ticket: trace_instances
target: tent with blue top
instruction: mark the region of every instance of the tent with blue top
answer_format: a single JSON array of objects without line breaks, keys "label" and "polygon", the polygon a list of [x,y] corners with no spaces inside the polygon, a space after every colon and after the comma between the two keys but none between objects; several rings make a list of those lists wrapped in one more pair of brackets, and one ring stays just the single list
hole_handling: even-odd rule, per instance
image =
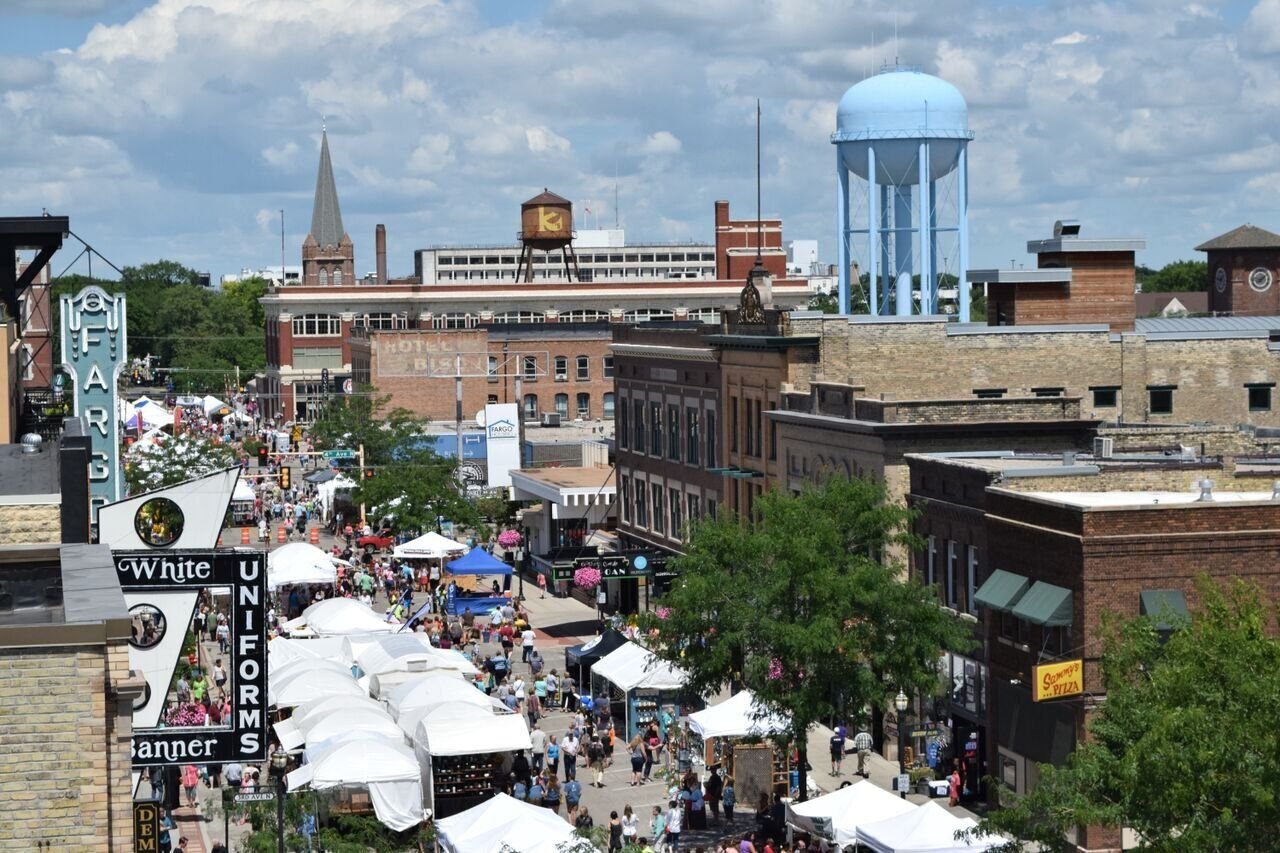
[{"label": "tent with blue top", "polygon": [[474,548],[461,558],[449,562],[446,567],[449,572],[456,575],[511,575],[513,570],[511,566],[494,557],[482,548]]}]

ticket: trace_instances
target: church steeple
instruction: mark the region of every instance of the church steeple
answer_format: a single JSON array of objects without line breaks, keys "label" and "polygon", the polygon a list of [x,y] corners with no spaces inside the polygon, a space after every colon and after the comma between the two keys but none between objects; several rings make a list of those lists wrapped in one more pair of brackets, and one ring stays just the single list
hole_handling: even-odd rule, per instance
[{"label": "church steeple", "polygon": [[316,184],[312,221],[310,235],[320,247],[336,246],[341,243],[345,235],[331,161],[326,131],[322,131],[322,142]]}]

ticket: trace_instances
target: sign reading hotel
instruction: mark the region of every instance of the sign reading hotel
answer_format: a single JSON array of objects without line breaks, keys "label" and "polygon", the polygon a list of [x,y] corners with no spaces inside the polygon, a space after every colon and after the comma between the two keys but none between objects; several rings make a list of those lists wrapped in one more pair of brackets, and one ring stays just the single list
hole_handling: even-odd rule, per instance
[{"label": "sign reading hotel", "polygon": [[116,407],[118,377],[127,358],[126,301],[124,295],[110,295],[97,286],[89,286],[75,295],[61,296],[61,340],[63,367],[71,377],[73,415],[85,419],[91,441],[89,472],[91,505],[94,521],[100,506],[121,499],[122,487],[119,460],[119,419]]},{"label": "sign reading hotel", "polygon": [[1042,701],[1076,695],[1083,693],[1083,661],[1078,659],[1058,663],[1038,665],[1033,668],[1033,701]]}]

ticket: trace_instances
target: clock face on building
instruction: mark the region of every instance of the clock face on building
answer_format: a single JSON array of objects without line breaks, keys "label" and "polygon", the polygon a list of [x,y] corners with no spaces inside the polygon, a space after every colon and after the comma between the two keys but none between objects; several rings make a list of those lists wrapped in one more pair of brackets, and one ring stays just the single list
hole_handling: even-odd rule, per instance
[{"label": "clock face on building", "polygon": [[1271,286],[1273,282],[1273,275],[1271,271],[1262,267],[1258,267],[1251,271],[1249,278],[1249,285],[1255,291],[1261,293],[1267,291]]},{"label": "clock face on building", "polygon": [[1218,292],[1221,293],[1225,292],[1227,281],[1227,274],[1225,268],[1220,267],[1216,269],[1215,278],[1215,287]]}]

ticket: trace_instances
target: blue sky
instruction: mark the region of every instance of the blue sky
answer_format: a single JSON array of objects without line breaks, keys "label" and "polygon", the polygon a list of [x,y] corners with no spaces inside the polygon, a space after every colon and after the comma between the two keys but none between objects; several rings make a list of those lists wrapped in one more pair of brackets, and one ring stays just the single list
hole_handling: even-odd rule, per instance
[{"label": "blue sky", "polygon": [[327,119],[346,227],[356,243],[358,270],[372,269],[374,224],[387,223],[392,274],[412,272],[412,249],[430,244],[508,242],[517,228],[518,202],[547,186],[612,222],[615,173],[622,221],[632,239],[711,239],[712,202],[727,197],[742,216],[753,209],[753,101],[764,103],[764,211],[782,216],[787,238],[817,238],[824,259],[833,260],[834,159],[828,139],[841,93],[891,56],[895,22],[901,59],[947,78],[965,94],[976,139],[970,150],[972,264],[976,267],[1027,261],[1025,240],[1045,235],[1056,218],[1076,216],[1092,236],[1144,236],[1148,265],[1194,255],[1194,244],[1246,221],[1279,231],[1280,2],[902,2],[859,0],[546,0],[539,2],[404,0],[2,0],[0,15],[0,215],[65,212],[77,232],[120,266],[167,256],[215,274],[279,262],[279,209],[285,209],[288,261],[294,264],[309,217],[321,121]]}]

